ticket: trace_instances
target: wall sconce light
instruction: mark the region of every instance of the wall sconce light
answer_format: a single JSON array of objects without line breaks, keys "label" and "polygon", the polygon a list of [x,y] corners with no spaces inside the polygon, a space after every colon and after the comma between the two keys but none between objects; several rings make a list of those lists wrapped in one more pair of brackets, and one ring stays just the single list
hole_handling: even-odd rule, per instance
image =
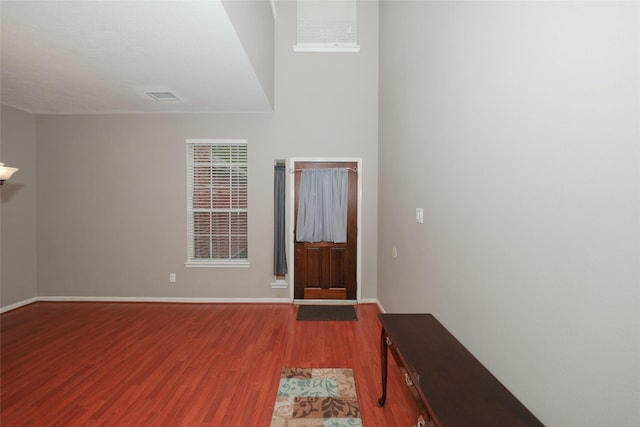
[{"label": "wall sconce light", "polygon": [[3,185],[5,181],[9,179],[13,174],[19,170],[20,169],[16,168],[5,166],[5,164],[0,162],[0,185]]}]

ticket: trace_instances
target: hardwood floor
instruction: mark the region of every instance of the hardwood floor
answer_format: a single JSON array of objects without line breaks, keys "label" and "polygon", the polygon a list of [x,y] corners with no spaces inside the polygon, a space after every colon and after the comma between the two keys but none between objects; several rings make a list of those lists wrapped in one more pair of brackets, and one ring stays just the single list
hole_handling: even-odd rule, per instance
[{"label": "hardwood floor", "polygon": [[289,304],[209,304],[39,302],[2,314],[0,318],[1,352],[0,364],[1,426],[224,426],[269,426],[280,374],[282,367],[348,367],[354,370],[364,427],[413,426],[419,413],[391,357],[389,369],[388,399],[385,408],[375,406],[381,390],[379,359],[379,334],[378,307],[372,303],[356,306],[359,321],[333,322],[295,321],[297,307]]}]

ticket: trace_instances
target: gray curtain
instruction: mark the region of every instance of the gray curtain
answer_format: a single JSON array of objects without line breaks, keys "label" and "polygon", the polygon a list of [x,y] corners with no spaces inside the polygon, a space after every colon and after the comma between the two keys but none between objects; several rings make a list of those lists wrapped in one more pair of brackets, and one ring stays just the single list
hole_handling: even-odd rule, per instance
[{"label": "gray curtain", "polygon": [[285,165],[275,165],[274,170],[274,267],[274,276],[280,276],[284,275],[288,272],[287,269],[286,251],[285,208],[286,174]]},{"label": "gray curtain", "polygon": [[348,172],[346,168],[325,168],[321,169],[303,169],[299,187],[299,196],[296,232],[296,241],[313,242],[318,242],[322,241],[340,243],[346,242],[346,230],[348,187]]}]

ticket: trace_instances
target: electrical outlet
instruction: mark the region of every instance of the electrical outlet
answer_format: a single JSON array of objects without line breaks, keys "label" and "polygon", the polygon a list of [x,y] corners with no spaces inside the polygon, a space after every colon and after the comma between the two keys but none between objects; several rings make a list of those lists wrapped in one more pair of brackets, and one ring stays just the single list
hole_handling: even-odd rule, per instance
[{"label": "electrical outlet", "polygon": [[176,274],[174,273],[170,273],[170,275],[169,282],[171,283],[175,283],[176,281]]}]

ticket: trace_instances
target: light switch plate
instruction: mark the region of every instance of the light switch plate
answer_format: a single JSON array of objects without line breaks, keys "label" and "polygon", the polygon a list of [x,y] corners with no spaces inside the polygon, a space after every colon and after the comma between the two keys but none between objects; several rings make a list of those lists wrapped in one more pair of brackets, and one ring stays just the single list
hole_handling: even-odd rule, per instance
[{"label": "light switch plate", "polygon": [[416,208],[416,223],[418,223],[422,224],[424,221],[424,219],[423,208]]}]

